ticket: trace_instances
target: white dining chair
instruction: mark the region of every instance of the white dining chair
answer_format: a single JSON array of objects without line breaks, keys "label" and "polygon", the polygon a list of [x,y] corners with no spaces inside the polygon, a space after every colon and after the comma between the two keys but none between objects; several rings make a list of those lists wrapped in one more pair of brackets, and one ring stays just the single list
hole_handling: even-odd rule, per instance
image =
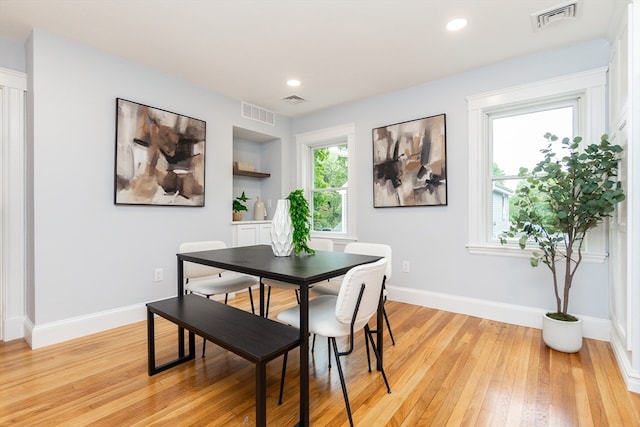
[{"label": "white dining chair", "polygon": [[[377,256],[382,256],[388,260],[385,276],[385,284],[383,287],[383,303],[386,302],[387,294],[386,285],[391,278],[392,270],[392,250],[389,245],[377,243],[359,242],[351,242],[345,246],[344,252],[354,254]],[[338,277],[313,287],[312,291],[314,295],[337,295],[342,283],[342,278]],[[393,345],[395,345],[395,340],[388,317],[383,304],[383,314],[388,331]]]},{"label": "white dining chair", "polygon": [[[200,264],[184,262],[183,267],[183,276],[185,281],[184,285],[185,293],[194,293],[209,298],[216,295],[225,295],[224,302],[227,305],[229,293],[241,291],[248,289],[252,311],[255,315],[255,311],[251,287],[259,284],[258,279],[253,276],[242,274]],[[197,241],[181,243],[179,247],[179,253],[184,253],[204,251],[218,249],[223,249],[227,247],[225,243],[221,241]],[[206,339],[203,344],[203,356],[205,355]]]},{"label": "white dining chair", "polygon": [[[377,361],[379,354],[368,322],[377,311],[379,304],[388,260],[384,258],[373,263],[364,264],[353,268],[344,276],[338,295],[324,295],[309,301],[309,332],[315,334],[328,337],[335,357],[350,425],[353,426],[352,414],[340,358],[351,354],[354,348],[354,334],[364,328],[365,337],[371,345]],[[300,327],[300,306],[296,306],[278,313],[279,320],[295,327]],[[339,337],[348,337],[348,348],[344,351],[339,351],[336,340]],[[287,355],[284,355],[279,403],[282,401]],[[388,393],[392,393],[383,367],[381,371]],[[369,372],[371,372],[371,365],[369,361]]]},{"label": "white dining chair", "polygon": [[[294,284],[283,282],[277,280],[261,278],[263,285],[267,287],[267,297],[265,317],[268,317],[270,301],[271,288],[288,289],[295,291],[297,303],[300,304],[299,295],[299,286]],[[333,251],[333,242],[331,239],[319,238],[313,238],[308,241],[308,246],[310,249],[322,251]]]}]

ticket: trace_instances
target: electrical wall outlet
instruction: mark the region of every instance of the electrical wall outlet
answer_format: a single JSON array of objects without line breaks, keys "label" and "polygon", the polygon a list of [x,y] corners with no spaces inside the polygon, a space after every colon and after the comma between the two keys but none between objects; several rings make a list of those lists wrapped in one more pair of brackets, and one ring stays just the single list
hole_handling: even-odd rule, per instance
[{"label": "electrical wall outlet", "polygon": [[404,260],[403,262],[402,260],[402,271],[405,273],[409,273],[410,269],[410,263],[408,260]]},{"label": "electrical wall outlet", "polygon": [[161,268],[157,268],[155,269],[154,270],[154,282],[159,282],[163,281],[163,269]]}]

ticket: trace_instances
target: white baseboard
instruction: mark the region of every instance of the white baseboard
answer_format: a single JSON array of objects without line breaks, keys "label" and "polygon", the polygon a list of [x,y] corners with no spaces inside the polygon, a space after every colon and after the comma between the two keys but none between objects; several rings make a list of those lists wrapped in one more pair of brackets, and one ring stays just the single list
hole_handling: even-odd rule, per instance
[{"label": "white baseboard", "polygon": [[88,335],[133,323],[146,320],[146,304],[137,304],[110,310],[49,323],[41,325],[33,325],[29,319],[25,320],[24,325],[25,332],[24,337],[32,349],[35,349]]},{"label": "white baseboard", "polygon": [[[493,320],[501,322],[540,329],[542,328],[542,317],[547,310],[538,309],[534,308],[485,300],[438,293],[409,288],[388,286],[388,299],[405,303],[416,305]],[[611,323],[609,319],[604,319],[585,316],[580,316],[583,322],[583,337],[604,341],[610,341]]]},{"label": "white baseboard", "polygon": [[[500,303],[484,300],[438,293],[408,288],[389,286],[388,299],[401,302],[493,320],[497,321],[540,329],[542,325],[541,318],[545,311],[529,307]],[[62,342],[136,322],[146,320],[146,309],[144,304],[133,305],[41,325],[33,325],[28,319],[24,320],[24,338],[33,349]],[[583,337],[606,341],[610,340],[611,325],[609,320],[584,316],[580,316],[583,321]]]},{"label": "white baseboard", "polygon": [[[40,325],[34,325],[26,316],[20,324],[21,334],[15,338],[24,337],[25,341],[34,349],[62,342],[133,323],[146,320],[146,305],[143,303],[72,318]],[[216,295],[211,299],[223,300],[225,295]],[[235,293],[230,293],[229,298],[235,297]]]},{"label": "white baseboard", "polygon": [[622,376],[624,380],[628,390],[636,393],[640,393],[640,370],[633,369],[630,359],[629,353],[626,349],[625,343],[620,337],[614,329],[611,338],[611,345]]}]

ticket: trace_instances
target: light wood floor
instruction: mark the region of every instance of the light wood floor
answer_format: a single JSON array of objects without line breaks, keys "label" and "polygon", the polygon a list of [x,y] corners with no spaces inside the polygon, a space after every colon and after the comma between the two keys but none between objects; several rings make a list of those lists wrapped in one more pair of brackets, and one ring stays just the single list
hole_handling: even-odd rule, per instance
[{"label": "light wood floor", "polygon": [[[385,365],[393,393],[387,394],[379,372],[367,373],[363,337],[357,336],[357,350],[344,361],[355,424],[361,426],[550,426],[640,426],[640,395],[626,391],[608,343],[588,339],[579,354],[569,355],[552,351],[541,344],[541,331],[389,301],[387,307],[397,341],[397,346],[386,345]],[[159,425],[182,426],[241,426],[254,424],[254,370],[252,364],[213,345],[208,345],[206,356],[151,377],[147,375],[146,324],[141,322],[102,333],[32,351],[20,340],[0,344],[0,425],[33,426],[142,426]],[[311,360],[311,421],[314,426],[348,426],[336,369],[327,370],[326,340],[320,339]],[[296,422],[298,413],[298,350],[289,359],[284,405],[277,405],[281,358],[268,365],[268,394],[267,407],[269,426],[291,426]],[[176,328],[159,318],[157,322],[158,351],[166,358],[174,356]],[[295,303],[293,292],[275,289],[272,298],[273,312]],[[248,298],[243,294],[230,303],[246,308]]]}]

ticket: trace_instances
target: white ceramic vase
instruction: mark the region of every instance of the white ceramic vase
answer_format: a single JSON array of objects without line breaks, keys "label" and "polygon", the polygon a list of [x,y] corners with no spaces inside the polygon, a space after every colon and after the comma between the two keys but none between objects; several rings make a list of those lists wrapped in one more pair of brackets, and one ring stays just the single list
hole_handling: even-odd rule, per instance
[{"label": "white ceramic vase", "polygon": [[290,255],[293,249],[293,228],[289,212],[290,202],[288,199],[278,199],[276,209],[272,220],[271,233],[271,244],[274,254],[279,257]]},{"label": "white ceramic vase", "polygon": [[567,353],[577,353],[582,347],[583,336],[582,335],[582,320],[579,319],[577,322],[572,322],[556,320],[544,315],[542,333],[544,343],[549,347],[555,350]]},{"label": "white ceramic vase", "polygon": [[264,203],[259,196],[256,200],[254,204],[254,220],[264,220],[266,217],[266,212]]}]

